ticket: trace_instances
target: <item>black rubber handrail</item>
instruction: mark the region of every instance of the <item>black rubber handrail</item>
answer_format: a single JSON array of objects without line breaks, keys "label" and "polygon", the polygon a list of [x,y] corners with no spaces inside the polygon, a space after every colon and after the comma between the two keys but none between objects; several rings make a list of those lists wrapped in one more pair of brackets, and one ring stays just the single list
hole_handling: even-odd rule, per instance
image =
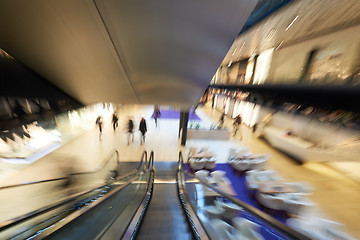
[{"label": "black rubber handrail", "polygon": [[137,169],[139,171],[145,171],[146,169],[145,170],[143,166],[143,169],[141,169],[141,167],[143,163],[144,162],[145,162],[144,165],[145,166],[146,165],[148,160],[147,155],[147,151],[144,151],[141,158],[139,165]]},{"label": "black rubber handrail", "polygon": [[[100,189],[108,185],[110,183],[107,183],[103,185],[90,190],[89,190],[74,194],[64,199],[59,200],[58,202],[44,207],[33,211],[18,217],[8,220],[4,222],[0,223],[0,231],[2,231],[35,217],[45,213],[69,203],[77,198],[82,196],[95,190]],[[147,153],[145,150],[141,158],[140,164],[137,170],[133,171],[130,172],[118,178],[118,180],[125,178],[129,176],[138,172],[141,165],[144,161],[144,157],[147,158]],[[35,182],[31,184],[35,184],[39,182]],[[117,150],[115,152],[118,154]],[[147,160],[145,160],[146,164]]]},{"label": "black rubber handrail", "polygon": [[[69,177],[60,177],[62,178],[57,178],[42,180],[29,182],[17,184],[9,185],[0,187],[0,190],[17,187],[36,184],[49,182],[62,180],[69,179]],[[103,164],[95,171],[82,172],[76,173],[72,173],[68,175],[72,176],[89,174],[93,174],[98,172],[102,170],[108,163],[111,159],[114,154],[114,152],[117,156],[117,162],[119,162],[119,154],[117,150],[114,150],[110,155],[110,157],[106,158],[108,160],[103,161]]]},{"label": "black rubber handrail", "polygon": [[312,239],[308,237],[284,224],[273,218],[269,215],[250,205],[245,203],[234,197],[207,183],[199,179],[193,174],[185,170],[183,163],[183,159],[181,151],[179,152],[179,156],[178,165],[179,163],[178,170],[180,171],[187,172],[185,173],[192,177],[198,179],[201,184],[206,186],[206,187],[211,189],[227,199],[240,206],[246,210],[248,212],[257,217],[262,221],[266,223],[288,237],[292,239],[303,240],[310,240]]},{"label": "black rubber handrail", "polygon": [[154,153],[155,152],[151,151],[147,167],[148,170],[150,170],[150,175],[148,184],[146,192],[144,198],[133,217],[126,230],[121,238],[123,240],[131,240],[135,239],[142,221],[143,219],[149,204],[152,197],[153,188],[155,171],[154,170]]},{"label": "black rubber handrail", "polygon": [[192,208],[187,198],[183,184],[184,181],[183,176],[183,169],[182,166],[184,165],[179,162],[183,160],[182,155],[180,150],[179,155],[178,164],[178,168],[176,176],[177,187],[178,191],[179,200],[181,204],[184,211],[186,217],[191,228],[194,238],[198,240],[208,240],[209,238],[205,230],[193,209]]}]

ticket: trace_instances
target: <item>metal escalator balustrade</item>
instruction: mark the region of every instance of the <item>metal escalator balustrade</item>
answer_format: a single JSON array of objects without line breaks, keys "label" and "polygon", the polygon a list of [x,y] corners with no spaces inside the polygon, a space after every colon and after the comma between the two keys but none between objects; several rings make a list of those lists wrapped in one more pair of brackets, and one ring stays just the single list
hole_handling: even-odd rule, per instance
[{"label": "metal escalator balustrade", "polygon": [[[79,211],[71,216],[62,227],[48,235],[50,239],[119,239],[123,235],[131,221],[132,218],[137,211],[149,187],[149,183],[151,180],[151,159],[154,153],[151,153],[149,162],[145,157],[145,161],[142,165],[143,168],[135,179],[132,179],[124,185],[121,189],[108,194],[98,201],[93,203],[82,211]],[[116,181],[110,185],[112,186],[119,181]]]},{"label": "metal escalator balustrade", "polygon": [[[118,153],[116,150],[105,163],[102,169],[94,172],[82,173],[74,174],[78,179],[82,176],[98,174],[103,175],[106,183],[94,189],[69,194],[69,195],[35,210],[25,214],[6,221],[0,224],[0,239],[41,239],[49,235],[65,226],[67,221],[71,222],[72,217],[80,216],[97,205],[116,193],[127,187],[136,180],[141,179],[148,164],[146,150],[143,154],[139,165],[137,169],[129,172],[125,175],[119,176],[118,172],[119,168]],[[38,190],[46,184],[52,184],[52,186],[61,185],[64,181],[68,181],[68,178],[61,178],[59,179],[52,179],[5,187],[0,190],[10,192],[16,189],[23,189],[30,188],[30,192],[36,187]]]}]

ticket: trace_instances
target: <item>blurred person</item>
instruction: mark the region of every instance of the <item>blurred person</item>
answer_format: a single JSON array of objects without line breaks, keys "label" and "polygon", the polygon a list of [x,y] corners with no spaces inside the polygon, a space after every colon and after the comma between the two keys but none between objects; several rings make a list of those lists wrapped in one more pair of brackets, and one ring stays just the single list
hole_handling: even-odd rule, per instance
[{"label": "blurred person", "polygon": [[223,126],[224,122],[225,112],[223,112],[218,122],[219,124],[219,125]]},{"label": "blurred person", "polygon": [[60,188],[65,196],[68,196],[76,192],[76,187],[80,184],[78,180],[78,174],[75,174],[79,172],[80,172],[78,168],[78,162],[76,158],[70,156],[62,155],[62,160],[58,169],[62,172],[61,173],[63,181],[59,181],[61,182]]},{"label": "blurred person", "polygon": [[236,116],[233,123],[234,130],[233,131],[233,135],[234,137],[239,129],[240,131],[240,140],[242,139],[242,135],[240,127],[241,127],[242,120],[240,114]]},{"label": "blurred person", "polygon": [[157,120],[160,116],[161,118],[161,113],[159,107],[156,105],[155,104],[154,111],[154,120],[157,128]]},{"label": "blurred person", "polygon": [[102,135],[103,125],[103,121],[101,116],[98,116],[96,120],[96,124],[98,125],[99,131],[99,140],[102,140]]},{"label": "blurred person", "polygon": [[112,120],[113,130],[116,131],[116,129],[118,126],[118,120],[119,120],[116,112],[114,112],[112,116]]},{"label": "blurred person", "polygon": [[128,140],[128,146],[130,143],[130,138],[132,138],[132,142],[134,142],[134,132],[133,134],[134,125],[133,121],[130,116],[128,122],[127,126]]},{"label": "blurred person", "polygon": [[147,131],[147,127],[145,119],[142,116],[142,118],[139,125],[139,131],[140,131],[142,135],[140,140],[140,144],[146,143],[145,142],[145,135]]}]

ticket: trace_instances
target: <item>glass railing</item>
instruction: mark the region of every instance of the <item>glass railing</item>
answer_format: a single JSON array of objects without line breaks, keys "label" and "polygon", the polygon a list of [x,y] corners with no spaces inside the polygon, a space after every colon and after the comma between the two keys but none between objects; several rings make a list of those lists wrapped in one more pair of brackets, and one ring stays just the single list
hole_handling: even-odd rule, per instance
[{"label": "glass railing", "polygon": [[98,239],[103,236],[106,239],[111,239],[115,236],[121,237],[128,227],[132,220],[142,201],[147,190],[151,172],[147,171],[122,189],[113,193],[109,192],[109,197],[92,208],[89,204],[89,208],[84,210],[84,214],[80,215],[82,213],[74,213],[73,216],[69,216],[69,220],[65,219],[64,224],[70,223],[73,219],[72,223],[65,226],[61,226],[61,228],[50,235],[45,234],[53,239]]},{"label": "glass railing", "polygon": [[70,216],[75,216],[80,211],[84,211],[89,207],[112,195],[122,189],[125,189],[132,185],[133,181],[147,177],[143,173],[148,164],[147,161],[147,152],[143,153],[138,169],[134,170],[123,176],[118,176],[119,163],[118,160],[118,152],[114,151],[104,162],[103,166],[98,170],[91,172],[73,173],[66,177],[3,187],[0,191],[2,195],[8,198],[1,198],[4,203],[0,208],[2,212],[8,217],[0,225],[0,239],[22,239],[52,231],[59,226],[59,222],[66,223],[65,219],[70,219]]},{"label": "glass railing", "polygon": [[272,239],[310,239],[261,211],[227,194],[220,189],[202,181],[195,177],[195,175],[185,170],[182,156],[180,151],[179,155],[178,182],[180,197],[187,206],[186,212],[194,231],[199,237],[198,239],[203,239],[202,234],[206,233],[206,238],[213,239]]},{"label": "glass railing", "polygon": [[98,170],[90,172],[71,173],[70,170],[68,173],[64,173],[64,177],[43,180],[2,187],[0,189],[0,196],[7,196],[0,199],[0,222],[6,221],[36,210],[45,206],[61,201],[70,195],[98,187],[105,184],[112,176],[118,167],[118,152],[114,151],[105,160]]},{"label": "glass railing", "polygon": [[[71,215],[58,226],[59,230],[53,231],[46,229],[49,233],[44,232],[44,235],[53,239],[100,239],[98,238],[112,239],[117,238],[128,239],[122,236],[129,232],[132,239],[143,216],[144,211],[144,202],[148,203],[147,195],[152,187],[154,175],[153,162],[153,151],[149,160],[141,161],[143,167],[136,178],[129,181],[119,190],[110,191],[104,198],[97,202],[91,203],[84,209]],[[117,185],[126,181],[115,181],[109,186],[117,189]]]}]

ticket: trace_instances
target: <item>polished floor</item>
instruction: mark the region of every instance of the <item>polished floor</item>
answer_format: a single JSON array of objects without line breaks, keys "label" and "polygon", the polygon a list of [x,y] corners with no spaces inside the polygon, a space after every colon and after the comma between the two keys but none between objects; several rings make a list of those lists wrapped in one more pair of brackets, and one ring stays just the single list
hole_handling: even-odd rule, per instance
[{"label": "polished floor", "polygon": [[[115,148],[120,152],[120,161],[138,161],[144,150],[155,151],[155,161],[177,161],[179,149],[184,151],[191,146],[204,146],[214,153],[216,158],[220,162],[225,162],[230,148],[247,147],[254,153],[269,153],[271,156],[267,168],[277,170],[279,174],[288,181],[306,181],[316,189],[310,197],[313,202],[317,203],[317,207],[307,214],[324,217],[344,224],[345,231],[355,237],[360,239],[360,229],[358,228],[360,220],[360,183],[326,165],[319,163],[308,163],[300,165],[284,154],[270,147],[267,143],[253,135],[251,129],[243,125],[241,129],[242,141],[239,134],[227,141],[199,140],[188,140],[186,148],[180,146],[178,136],[178,120],[159,119],[159,126],[155,126],[154,120],[150,118],[153,110],[153,106],[122,106],[118,108],[119,118],[119,129],[115,132],[111,129],[110,121],[105,122],[104,132],[101,142],[95,125],[93,130],[89,131],[74,139],[30,165],[22,165],[15,168],[8,177],[1,180],[1,186],[64,176],[64,169],[71,164],[72,171],[95,171]],[[145,144],[140,145],[140,133],[136,131],[134,141],[131,145],[127,145],[126,124],[129,116],[133,116],[136,130],[142,116],[147,120],[148,130]],[[197,108],[197,114],[202,120],[201,124],[208,126],[217,122],[221,114],[207,106]],[[225,118],[225,126],[231,128],[233,119]],[[0,211],[2,216],[6,217],[6,211]]]}]

